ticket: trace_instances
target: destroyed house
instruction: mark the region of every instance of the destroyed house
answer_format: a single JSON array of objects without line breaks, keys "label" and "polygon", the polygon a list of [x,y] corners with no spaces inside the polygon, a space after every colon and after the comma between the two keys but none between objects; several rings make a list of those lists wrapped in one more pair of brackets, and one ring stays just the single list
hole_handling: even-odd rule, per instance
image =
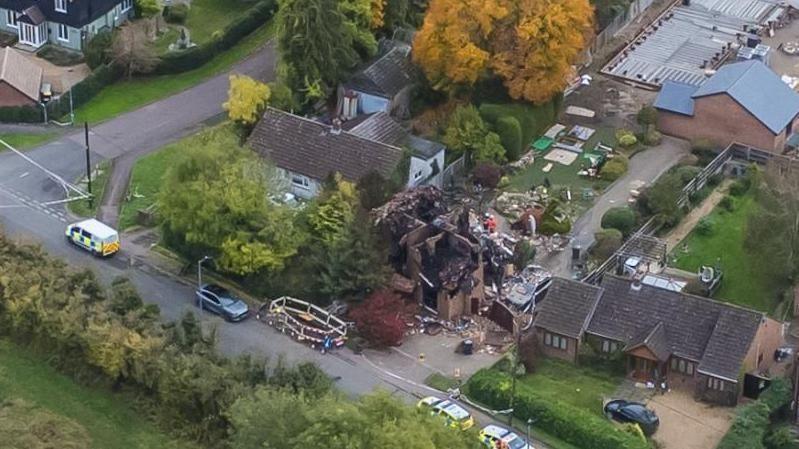
[{"label": "destroyed house", "polygon": [[483,301],[483,269],[482,250],[480,244],[470,236],[464,236],[457,232],[455,227],[444,219],[440,218],[407,234],[403,240],[407,253],[406,272],[415,285],[414,298],[428,309],[435,312],[441,319],[454,320],[463,315],[476,314]]},{"label": "destroyed house", "polygon": [[546,355],[579,363],[580,355],[584,351],[603,356],[621,355],[629,377],[642,382],[666,382],[669,387],[692,390],[698,399],[725,405],[734,405],[744,391],[744,385],[758,382],[770,366],[774,352],[783,341],[782,325],[762,313],[709,299],[648,285],[606,274],[600,287],[560,278],[554,281],[541,305],[534,323],[535,332]]}]

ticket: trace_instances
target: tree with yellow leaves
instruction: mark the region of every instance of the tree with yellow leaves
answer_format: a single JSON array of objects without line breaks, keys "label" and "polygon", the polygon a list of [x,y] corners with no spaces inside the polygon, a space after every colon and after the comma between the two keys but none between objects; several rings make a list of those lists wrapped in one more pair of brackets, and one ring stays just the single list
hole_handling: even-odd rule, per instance
[{"label": "tree with yellow leaves", "polygon": [[502,80],[510,96],[515,99],[523,99],[538,104],[546,103],[565,89],[573,72],[572,65],[586,45],[586,35],[591,28],[593,11],[587,0],[518,0],[521,17],[512,26],[498,27],[491,64],[493,70]]},{"label": "tree with yellow leaves", "polygon": [[251,125],[255,123],[266,106],[271,94],[269,86],[244,75],[231,75],[229,79],[230,81],[229,96],[228,101],[223,104],[223,108],[227,111],[230,119],[245,125]]},{"label": "tree with yellow leaves", "polygon": [[586,36],[590,33],[593,14],[588,0],[432,0],[423,24],[414,41],[414,59],[422,68],[434,89],[453,92],[460,87],[470,87],[481,78],[500,77],[511,97],[539,104],[548,101],[565,87],[573,63],[586,44]]}]

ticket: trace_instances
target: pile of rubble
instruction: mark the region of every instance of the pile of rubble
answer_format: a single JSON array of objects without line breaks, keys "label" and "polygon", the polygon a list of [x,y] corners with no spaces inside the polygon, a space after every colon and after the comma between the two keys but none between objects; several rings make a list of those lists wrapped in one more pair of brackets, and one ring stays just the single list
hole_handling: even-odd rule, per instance
[{"label": "pile of rubble", "polygon": [[522,156],[516,161],[509,164],[509,166],[515,169],[522,169],[528,166],[533,164],[535,160],[535,150],[530,150]]},{"label": "pile of rubble", "polygon": [[530,206],[546,204],[550,196],[548,190],[542,186],[538,186],[534,191],[521,193],[513,192],[504,192],[496,198],[496,209],[503,215],[513,220],[518,220],[521,216]]},{"label": "pile of rubble", "polygon": [[427,223],[446,212],[442,191],[433,186],[426,186],[403,191],[393,196],[390,201],[373,211],[373,216],[377,225],[386,224],[394,235],[401,235],[409,230],[403,229],[408,227],[410,222],[417,220]]}]

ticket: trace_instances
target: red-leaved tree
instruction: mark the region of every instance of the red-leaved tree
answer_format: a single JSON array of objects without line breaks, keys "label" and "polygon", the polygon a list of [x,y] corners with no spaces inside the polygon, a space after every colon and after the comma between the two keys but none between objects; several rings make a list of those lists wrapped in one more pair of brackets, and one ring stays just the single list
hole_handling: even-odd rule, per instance
[{"label": "red-leaved tree", "polygon": [[380,290],[367,297],[362,304],[353,309],[350,314],[362,336],[371,343],[377,346],[397,346],[401,343],[405,329],[405,324],[402,318],[405,306],[403,299],[388,290]]}]

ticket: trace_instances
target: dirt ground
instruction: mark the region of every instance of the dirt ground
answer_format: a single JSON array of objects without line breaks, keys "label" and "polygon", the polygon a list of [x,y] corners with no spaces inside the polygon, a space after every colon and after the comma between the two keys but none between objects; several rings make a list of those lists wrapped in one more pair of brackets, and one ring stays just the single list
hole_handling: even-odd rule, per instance
[{"label": "dirt ground", "polygon": [[689,392],[674,390],[664,395],[653,397],[647,405],[656,412],[660,419],[660,427],[653,437],[664,449],[706,449],[715,447],[729,428],[734,414],[735,408],[715,406],[696,401]]},{"label": "dirt ground", "polygon": [[774,37],[767,37],[762,40],[764,44],[771,46],[770,63],[771,68],[779,75],[799,76],[799,55],[789,55],[778,48],[783,44],[787,42],[799,42],[799,19],[796,19],[783,28],[777,30]]}]

